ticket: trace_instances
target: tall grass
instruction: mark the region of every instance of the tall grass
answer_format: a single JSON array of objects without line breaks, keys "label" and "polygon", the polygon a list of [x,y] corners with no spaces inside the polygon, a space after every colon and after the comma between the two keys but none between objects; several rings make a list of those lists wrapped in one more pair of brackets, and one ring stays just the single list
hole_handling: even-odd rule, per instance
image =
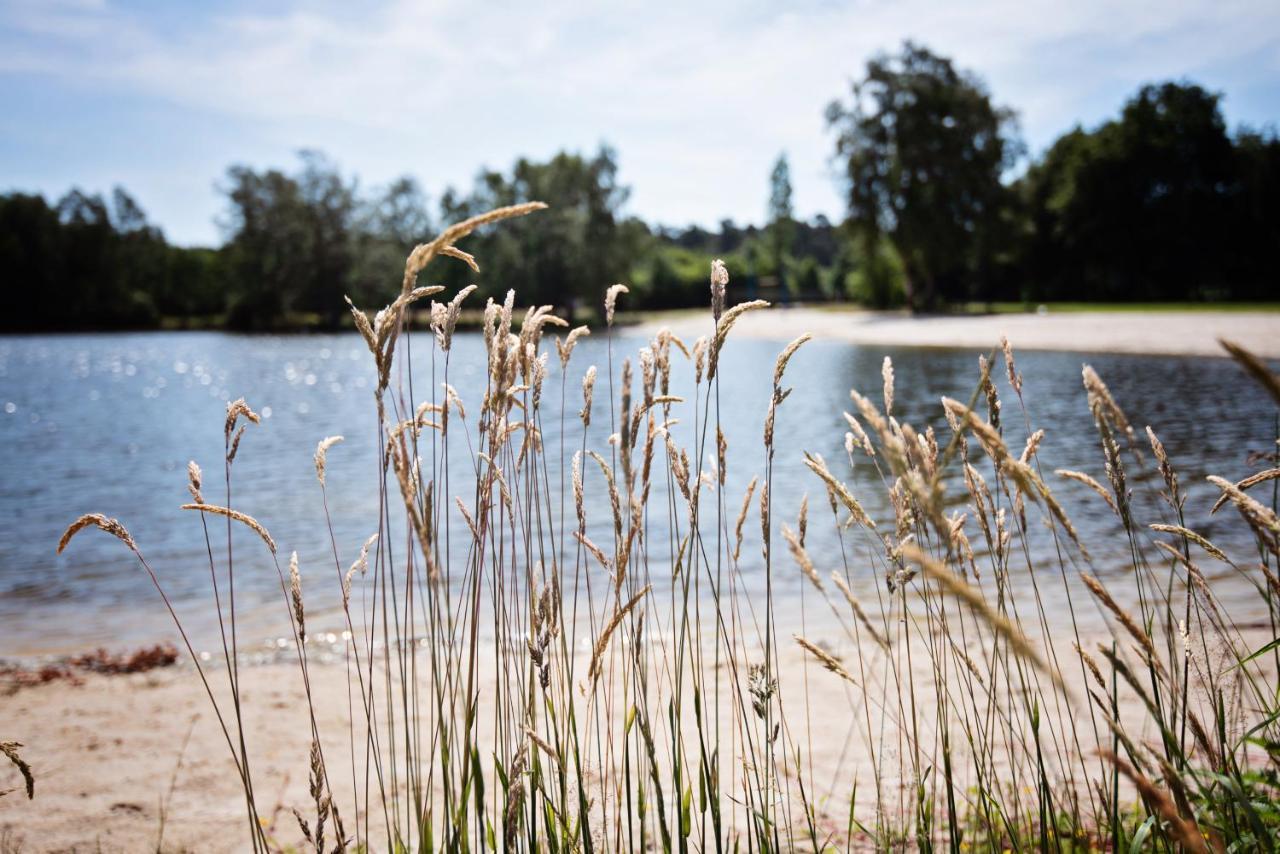
[{"label": "tall grass", "polygon": [[[412,335],[412,304],[441,290],[417,285],[420,272],[442,256],[479,268],[456,243],[476,228],[537,210],[539,204],[500,209],[454,226],[410,254],[399,298],[372,317],[351,306],[376,374],[378,526],[362,544],[337,542],[328,513],[327,457],[342,437],[322,439],[314,454],[345,629],[346,697],[313,692],[306,602],[322,571],[283,559],[265,524],[235,509],[234,460],[257,415],[243,399],[228,405],[220,505],[194,463],[189,472],[192,509],[204,527],[223,666],[209,670],[188,643],[243,788],[247,838],[254,851],[274,850],[246,735],[235,583],[243,548],[265,549],[276,570],[310,720],[309,805],[297,804],[298,837],[317,851],[897,849],[1273,849],[1280,831],[1280,701],[1277,697],[1280,529],[1275,510],[1279,469],[1219,480],[1218,512],[1235,513],[1256,539],[1257,552],[1231,557],[1188,526],[1184,488],[1155,431],[1137,431],[1096,372],[1084,367],[1102,474],[1048,469],[1009,344],[1001,354],[1015,400],[1001,400],[990,375],[998,356],[982,360],[969,401],[943,400],[948,437],[896,419],[892,363],[883,366],[882,405],[854,390],[843,462],[830,462],[775,437],[776,414],[788,401],[787,366],[807,335],[780,351],[759,447],[728,447],[720,415],[724,348],[737,317],[765,303],[726,304],[724,266],[713,266],[707,336],[687,343],[664,331],[633,358],[608,347],[606,364],[582,368],[573,361],[582,326],[556,338],[560,383],[551,382],[546,332],[566,324],[543,306],[516,316],[513,294],[484,308],[485,377],[462,388],[451,372],[453,334],[468,289],[430,308],[430,336]],[[1129,559],[1124,567],[1097,565],[1051,485],[1057,477],[1085,483],[1117,518]],[[1236,572],[1256,588],[1264,629],[1233,620],[1212,589],[1215,573]],[[771,499],[775,466],[808,466],[819,502],[779,510]],[[167,604],[163,584],[122,524],[91,514],[71,525],[58,550],[88,525],[111,532],[135,553]],[[774,607],[775,577],[801,572],[807,587],[798,619]],[[321,736],[316,709],[346,703],[348,732]],[[1159,505],[1134,492],[1136,470],[1159,471]],[[809,636],[821,607],[844,635],[837,644]],[[831,525],[838,550],[812,554],[807,533]],[[1280,386],[1262,363],[1233,347],[1232,354],[1273,391]],[[753,474],[744,497],[725,494],[729,465]],[[1005,444],[1004,421],[1016,418],[1031,438],[1021,450]],[[744,526],[760,524],[762,554],[743,556]],[[615,285],[604,296],[607,329],[627,289]],[[672,395],[672,376],[694,375],[692,398]],[[893,513],[875,519],[867,494],[884,492]],[[878,476],[848,479],[856,457],[866,457]],[[1086,611],[1105,615],[1110,632],[1090,631]],[[558,424],[559,447],[543,446],[547,420]],[[608,444],[593,441],[592,423],[609,425]],[[743,579],[763,571],[763,598]]]}]

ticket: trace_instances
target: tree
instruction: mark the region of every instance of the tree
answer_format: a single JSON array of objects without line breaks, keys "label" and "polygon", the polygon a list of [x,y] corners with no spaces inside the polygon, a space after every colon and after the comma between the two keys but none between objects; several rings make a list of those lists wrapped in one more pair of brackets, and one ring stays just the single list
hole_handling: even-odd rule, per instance
[{"label": "tree", "polygon": [[[549,209],[528,217],[511,220],[470,239],[468,248],[482,261],[482,276],[476,280],[489,295],[500,298],[508,288],[515,288],[524,302],[570,307],[576,304],[597,305],[605,287],[628,278],[643,230],[622,228],[621,211],[630,190],[618,182],[616,152],[604,145],[592,156],[562,152],[543,164],[523,158],[515,163],[509,175],[492,171],[481,172],[472,195],[465,201],[448,192],[442,200],[442,220],[453,221],[480,210],[537,200],[548,203]],[[456,263],[445,281],[454,286],[473,273]]]},{"label": "tree", "polygon": [[1266,181],[1245,175],[1219,109],[1219,96],[1192,84],[1170,82],[1143,87],[1124,107],[1120,116],[1089,132],[1078,127],[1060,138],[1020,182],[1034,226],[1028,274],[1032,298],[1121,300],[1204,299],[1229,294],[1237,281],[1230,274],[1233,258],[1258,258],[1259,246],[1238,246],[1235,236],[1262,219],[1244,213],[1243,200]]},{"label": "tree", "polygon": [[795,232],[795,226],[789,165],[785,152],[778,156],[770,176],[770,194],[768,208],[768,234],[773,263],[781,284],[785,284],[786,259],[791,250]]},{"label": "tree", "polygon": [[908,304],[915,310],[927,310],[944,299],[974,298],[983,294],[983,275],[1003,240],[1001,211],[1009,197],[1001,178],[1021,154],[1012,111],[994,106],[982,82],[926,48],[907,42],[898,56],[879,56],[868,63],[865,77],[854,84],[850,102],[835,101],[827,109],[827,122],[836,135],[836,158],[843,168],[851,227],[873,247],[883,233],[892,240],[905,266]]},{"label": "tree", "polygon": [[317,313],[330,324],[337,323],[344,311],[343,297],[350,290],[355,269],[355,231],[356,193],[354,182],[347,182],[327,159],[315,152],[302,151],[302,169],[294,176],[273,169],[260,174],[245,166],[231,166],[224,189],[230,206],[223,224],[229,238],[226,249],[234,286],[228,322],[236,328],[258,329],[274,327],[291,312],[305,311]]}]

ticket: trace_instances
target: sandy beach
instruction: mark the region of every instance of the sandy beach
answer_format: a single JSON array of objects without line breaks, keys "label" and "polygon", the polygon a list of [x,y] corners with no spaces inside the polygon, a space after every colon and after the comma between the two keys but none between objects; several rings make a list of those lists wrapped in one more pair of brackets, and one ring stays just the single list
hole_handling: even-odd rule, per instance
[{"label": "sandy beach", "polygon": [[[858,344],[893,347],[907,346],[991,349],[1006,335],[1016,349],[1117,353],[1225,356],[1217,340],[1223,336],[1266,358],[1280,358],[1280,312],[1165,311],[1161,312],[1098,312],[912,317],[901,312],[844,311],[792,306],[751,312],[738,319],[732,335],[787,341],[807,332],[817,337]],[[649,336],[665,326],[689,342],[710,330],[710,319],[705,313],[678,313],[647,320],[637,328]]]},{"label": "sandy beach", "polygon": [[[192,666],[181,664],[145,673],[117,676],[89,675],[79,682],[58,681],[0,696],[0,719],[6,722],[4,736],[24,743],[23,753],[36,775],[36,798],[30,802],[17,791],[0,799],[0,851],[241,851],[247,848],[243,797],[233,763],[207,697]],[[820,806],[815,817],[826,832],[840,834],[847,816],[849,783],[859,779],[859,808],[871,812],[875,773],[861,725],[867,710],[893,704],[874,652],[864,661],[833,633],[814,636],[840,658],[866,690],[827,672],[793,644],[783,644],[779,664],[788,731],[805,754],[806,778],[815,782]],[[302,682],[295,664],[276,663],[242,667],[241,677],[247,738],[257,796],[271,842],[288,850],[307,850],[292,809],[311,815],[308,781],[309,728]],[[350,831],[354,799],[347,672],[340,660],[312,667],[312,684],[331,784]],[[883,750],[880,782],[891,810],[906,779],[898,775],[902,731],[891,725],[889,743],[872,747]],[[491,676],[480,684],[479,724],[483,733],[494,731],[494,711],[485,700],[493,688]],[[1151,736],[1135,699],[1122,700],[1122,713],[1144,737]],[[362,832],[379,838],[382,815],[357,812]],[[1063,674],[1076,697],[1085,696],[1078,669],[1066,665]],[[929,684],[929,662],[919,657],[912,667],[921,686]],[[208,671],[221,702],[225,688],[225,670]],[[4,767],[0,790],[21,784],[15,772]],[[359,723],[354,735],[357,767],[364,769]],[[733,744],[732,714],[727,710],[722,738]],[[1045,708],[1046,717],[1056,719],[1070,710]],[[1082,744],[1086,761],[1095,762],[1090,745]]]}]

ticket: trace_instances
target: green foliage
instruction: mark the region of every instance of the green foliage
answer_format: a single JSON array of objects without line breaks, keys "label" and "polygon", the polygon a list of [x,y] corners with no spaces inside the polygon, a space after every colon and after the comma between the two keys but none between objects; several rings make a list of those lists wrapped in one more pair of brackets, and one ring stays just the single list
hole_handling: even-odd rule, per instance
[{"label": "green foliage", "polygon": [[788,158],[780,154],[769,176],[767,221],[760,227],[723,220],[716,229],[654,227],[624,213],[630,189],[619,182],[617,153],[605,145],[591,155],[562,152],[543,162],[521,158],[507,171],[481,171],[469,192],[446,190],[434,204],[411,177],[367,193],[320,153],[304,151],[295,170],[230,166],[223,180],[225,245],[217,249],[170,246],[133,198],[118,187],[109,199],[74,189],[54,203],[21,192],[0,196],[0,252],[11,304],[0,329],[109,328],[193,325],[259,329],[344,322],[342,296],[373,309],[389,302],[400,288],[406,253],[446,225],[498,206],[540,199],[549,210],[469,237],[467,251],[486,260],[481,273],[451,261],[431,281],[455,289],[476,282],[481,296],[502,299],[509,288],[563,313],[597,313],[599,291],[617,281],[633,286],[627,309],[683,308],[704,304],[709,261],[724,258],[742,297],[781,300],[851,299],[874,308],[993,307],[1001,303],[1262,301],[1273,299],[1278,270],[1272,246],[1280,245],[1280,141],[1274,131],[1226,130],[1218,95],[1186,81],[1145,86],[1111,122],[1066,133],[1015,182],[1005,178],[1021,152],[1012,112],[994,105],[981,81],[921,46],[907,42],[897,55],[874,58],[846,101],[831,103],[827,115],[847,192],[848,220],[796,219]]},{"label": "green foliage", "polygon": [[1191,84],[1169,83],[1143,87],[1125,106],[1120,117],[1088,132],[1078,127],[1058,140],[1018,185],[1030,214],[1031,236],[1027,248],[1027,298],[1034,300],[1081,299],[1116,300],[1259,298],[1274,288],[1276,262],[1260,248],[1279,239],[1280,143],[1273,137],[1244,131],[1235,144],[1228,135],[1217,95]]},{"label": "green foliage", "polygon": [[1001,178],[1020,153],[1012,111],[994,106],[981,81],[925,48],[907,41],[898,56],[879,56],[868,63],[865,77],[854,84],[850,102],[834,101],[827,109],[828,124],[836,133],[836,157],[843,165],[851,226],[866,240],[875,241],[885,234],[892,239],[902,257],[908,303],[916,310],[935,308],[940,299],[952,300],[972,296],[1004,237],[1001,213],[1010,195]]},{"label": "green foliage", "polygon": [[787,261],[793,247],[795,227],[789,164],[785,153],[778,156],[770,176],[770,192],[768,208],[768,232],[770,257],[775,273],[790,292],[795,293],[798,289],[797,284],[790,279]]},{"label": "green foliage", "polygon": [[906,274],[902,258],[891,241],[884,237],[876,239],[864,238],[851,244],[855,249],[852,253],[855,260],[853,268],[843,280],[848,297],[871,308],[884,309],[902,306],[906,301]]},{"label": "green foliage", "polygon": [[0,196],[0,265],[6,272],[6,295],[10,307],[0,324],[3,329],[43,329],[143,327],[155,325],[162,314],[177,313],[192,315],[217,311],[222,278],[217,257],[207,250],[184,250],[169,246],[160,231],[149,224],[134,199],[117,187],[109,204],[100,196],[71,191],[52,206],[39,196],[18,193]]},{"label": "green foliage", "polygon": [[446,285],[475,281],[481,286],[481,294],[500,298],[512,287],[532,303],[570,307],[581,305],[594,307],[601,288],[626,279],[647,231],[639,222],[623,222],[620,211],[630,190],[618,182],[616,153],[604,146],[592,157],[561,152],[544,164],[520,158],[509,174],[487,171],[478,176],[472,195],[464,199],[449,197],[442,206],[442,217],[446,224],[495,207],[541,200],[549,205],[548,210],[481,233],[468,242],[468,250],[485,259],[484,274],[479,278],[459,265],[446,272]]}]

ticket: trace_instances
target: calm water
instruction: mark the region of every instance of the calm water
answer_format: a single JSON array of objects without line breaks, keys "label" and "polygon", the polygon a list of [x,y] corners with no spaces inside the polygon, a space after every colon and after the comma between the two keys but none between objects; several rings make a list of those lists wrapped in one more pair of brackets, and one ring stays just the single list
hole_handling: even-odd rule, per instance
[{"label": "calm water", "polygon": [[[372,360],[355,334],[254,338],[213,332],[0,337],[0,656],[66,650],[99,644],[120,647],[170,637],[171,625],[147,579],[120,544],[96,532],[86,532],[59,558],[53,551],[63,527],[83,511],[119,517],[133,533],[202,643],[210,639],[208,567],[202,530],[196,516],[176,509],[187,499],[185,465],[193,458],[205,467],[207,501],[222,503],[222,426],[227,400],[243,395],[266,417],[262,427],[249,429],[235,466],[234,505],[262,519],[286,553],[297,549],[309,587],[322,604],[335,599],[336,581],[311,459],[317,440],[336,433],[348,438],[329,454],[330,505],[344,568],[378,520]],[[1202,479],[1209,472],[1236,478],[1246,475],[1245,456],[1274,442],[1274,410],[1228,360],[1024,352],[1018,355],[1033,425],[1049,432],[1041,452],[1045,468],[1077,468],[1104,477],[1080,378],[1081,361],[1093,363],[1137,426],[1154,424],[1180,469],[1198,512],[1214,492]],[[794,358],[787,379],[795,390],[780,410],[774,492],[776,521],[793,520],[803,492],[814,498],[809,547],[827,570],[838,565],[839,548],[818,510],[825,504],[820,484],[799,462],[801,450],[820,452],[882,519],[885,511],[874,469],[861,459],[852,474],[844,460],[842,411],[853,386],[879,400],[881,359],[891,354],[897,372],[896,414],[920,427],[930,422],[946,435],[937,400],[943,394],[967,400],[976,378],[976,351],[865,348],[813,341]],[[734,516],[748,478],[763,469],[760,435],[778,341],[732,341],[724,356],[720,406],[731,451],[726,503]],[[250,629],[264,639],[284,625],[276,577],[263,548],[237,533],[238,595]],[[581,439],[576,419],[581,374],[594,362],[602,370],[590,446],[609,456],[605,339],[581,341],[569,369],[569,455]],[[1124,544],[1108,534],[1116,525],[1101,501],[1072,483],[1056,486],[1103,569],[1123,564]],[[474,410],[484,381],[480,339],[462,334],[455,344],[450,379]],[[1218,545],[1249,549],[1232,513],[1197,522]],[[561,433],[552,416],[559,399],[558,366],[554,365],[543,413],[547,453],[558,453]],[[413,379],[419,400],[433,387],[428,336],[418,336]],[[749,587],[762,580],[758,520],[753,515],[743,551]],[[776,576],[783,610],[794,606],[799,589],[794,569],[785,557]],[[1010,444],[1019,448],[1024,432],[1014,399],[1001,376]],[[615,339],[615,365],[646,342],[622,334]],[[854,551],[852,573],[866,584],[874,565]],[[587,486],[599,496],[603,485],[592,471]],[[456,495],[470,493],[460,476],[450,487]],[[672,392],[690,392],[692,370]],[[1248,592],[1242,585],[1232,596],[1247,608]],[[1062,599],[1062,588],[1049,585],[1044,594]],[[1152,486],[1135,477],[1139,493]],[[466,539],[457,519],[453,535]]]}]

